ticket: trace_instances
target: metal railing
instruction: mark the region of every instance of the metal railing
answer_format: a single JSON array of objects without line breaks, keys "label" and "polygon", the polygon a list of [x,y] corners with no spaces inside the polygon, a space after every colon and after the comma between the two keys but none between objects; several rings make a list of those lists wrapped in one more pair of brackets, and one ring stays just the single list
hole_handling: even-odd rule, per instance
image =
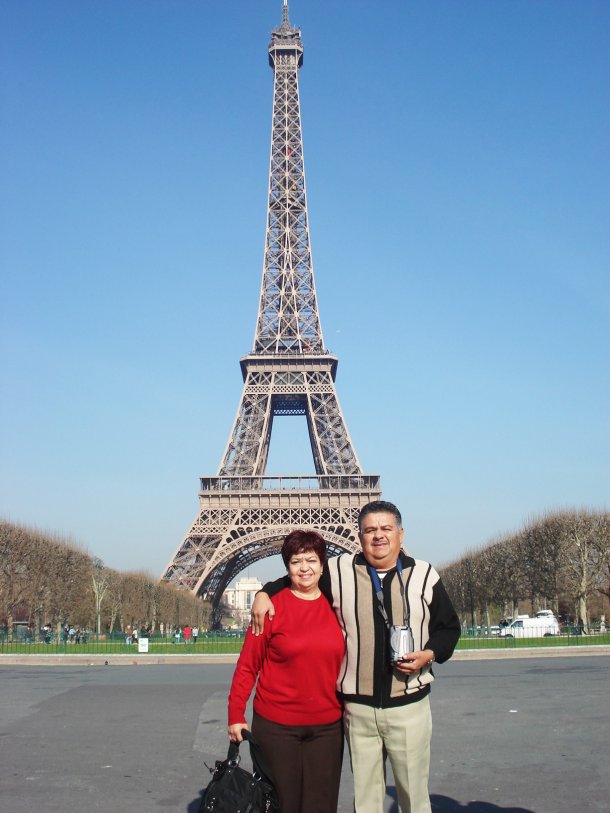
[{"label": "metal railing", "polygon": [[128,654],[145,656],[149,654],[230,654],[239,653],[243,645],[244,635],[243,631],[201,633],[195,641],[185,642],[183,638],[177,641],[173,635],[164,636],[157,634],[147,638],[147,652],[142,652],[137,639],[130,639],[123,633],[115,633],[97,636],[93,633],[86,633],[72,639],[52,635],[45,640],[42,635],[24,634],[10,636],[5,633],[0,633],[0,654],[66,655],[109,654]]},{"label": "metal railing", "polygon": [[369,491],[379,489],[380,475],[373,475],[354,474],[356,475],[336,475],[244,476],[224,476],[200,477],[200,488],[201,492],[248,491],[355,491],[360,490]]},{"label": "metal railing", "polygon": [[[129,643],[123,632],[100,636],[89,634],[73,641],[53,638],[46,642],[39,636],[13,636],[12,641],[7,634],[0,633],[0,654],[41,655],[72,655],[115,654],[145,657],[149,655],[192,655],[238,654],[243,649],[244,631],[201,633],[196,641],[177,641],[171,636],[152,635],[148,640],[147,652],[140,652],[137,640]],[[477,630],[472,632],[465,630],[457,646],[457,650],[499,650],[525,648],[569,647],[599,645],[610,646],[610,632],[606,631],[583,634],[575,627],[568,627],[558,635],[532,638],[516,638],[502,637]]]},{"label": "metal railing", "polygon": [[484,628],[468,628],[464,630],[457,646],[458,650],[506,649],[527,648],[566,647],[598,645],[610,645],[610,631],[592,631],[588,634],[581,633],[577,627],[566,626],[557,634],[546,635],[542,632],[525,637],[501,636],[495,631]]}]

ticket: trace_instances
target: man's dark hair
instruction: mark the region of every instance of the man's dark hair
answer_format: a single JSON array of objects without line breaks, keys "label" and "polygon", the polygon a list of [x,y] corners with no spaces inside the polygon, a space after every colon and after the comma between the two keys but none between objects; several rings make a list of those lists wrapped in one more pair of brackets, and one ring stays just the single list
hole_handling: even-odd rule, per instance
[{"label": "man's dark hair", "polygon": [[360,510],[358,517],[358,529],[361,531],[364,518],[369,514],[376,513],[391,513],[396,520],[398,527],[402,528],[402,519],[400,511],[393,503],[379,500],[381,501],[374,501],[367,504]]}]

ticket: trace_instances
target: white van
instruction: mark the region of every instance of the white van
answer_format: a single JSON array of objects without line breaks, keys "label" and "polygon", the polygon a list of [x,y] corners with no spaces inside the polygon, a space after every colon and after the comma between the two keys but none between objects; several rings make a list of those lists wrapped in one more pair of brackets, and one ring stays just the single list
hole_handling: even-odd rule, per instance
[{"label": "white van", "polygon": [[500,632],[500,637],[515,638],[531,638],[555,636],[560,634],[559,624],[556,617],[548,610],[543,614],[538,614],[532,618],[528,616],[520,616],[507,627],[503,628]]}]

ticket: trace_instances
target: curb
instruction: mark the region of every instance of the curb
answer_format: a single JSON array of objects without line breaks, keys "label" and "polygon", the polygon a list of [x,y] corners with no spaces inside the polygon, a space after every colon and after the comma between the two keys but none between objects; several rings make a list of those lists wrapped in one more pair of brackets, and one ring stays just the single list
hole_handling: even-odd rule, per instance
[{"label": "curb", "polygon": [[4,665],[28,665],[39,666],[43,665],[56,666],[89,666],[122,665],[122,666],[196,664],[225,664],[236,663],[239,655],[235,654],[220,655],[216,654],[207,655],[203,654],[181,655],[147,655],[143,656],[114,654],[97,654],[72,655],[0,655],[0,667]]},{"label": "curb", "polygon": [[[233,664],[237,662],[239,654],[232,654],[152,655],[142,656],[113,654],[103,655],[88,654],[78,655],[0,655],[0,667],[12,665],[30,666],[142,666],[191,664],[192,665]],[[493,649],[483,650],[477,649],[456,651],[452,657],[453,661],[464,660],[480,660],[553,657],[576,657],[580,655],[610,656],[610,645],[581,645],[577,647],[555,647],[507,649],[503,650]]]},{"label": "curb", "polygon": [[576,647],[566,647],[520,648],[499,650],[487,649],[457,650],[450,660],[479,660],[547,657],[573,657],[581,655],[589,655],[610,656],[610,645],[603,644],[601,645],[580,645]]}]

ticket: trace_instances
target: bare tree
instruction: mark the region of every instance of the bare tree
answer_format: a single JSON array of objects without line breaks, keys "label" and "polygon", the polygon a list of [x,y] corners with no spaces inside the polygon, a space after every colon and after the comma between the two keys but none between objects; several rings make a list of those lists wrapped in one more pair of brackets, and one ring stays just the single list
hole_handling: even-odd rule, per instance
[{"label": "bare tree", "polygon": [[42,622],[55,624],[58,630],[66,623],[94,627],[100,635],[103,620],[112,633],[118,618],[123,629],[126,625],[154,627],[163,623],[167,627],[179,622],[206,626],[210,607],[187,591],[165,583],[159,583],[148,573],[122,573],[105,567],[99,558],[91,556],[73,543],[53,536],[0,520],[0,617],[11,632],[16,613],[40,628]]},{"label": "bare tree", "polygon": [[4,521],[0,524],[0,597],[2,616],[6,621],[9,636],[12,636],[15,613],[21,608],[25,608],[29,589],[28,570],[31,563],[32,553],[25,530]]},{"label": "bare tree", "polygon": [[578,616],[586,631],[589,627],[588,599],[593,591],[599,591],[600,585],[605,578],[610,560],[610,512],[596,512],[582,509],[563,512],[559,515],[562,531],[562,542],[565,548],[565,565],[566,587],[573,597]]},{"label": "bare tree", "polygon": [[108,574],[101,559],[94,557],[92,564],[92,581],[95,600],[96,622],[96,632],[99,637],[101,631],[101,610],[102,602],[108,588]]}]

